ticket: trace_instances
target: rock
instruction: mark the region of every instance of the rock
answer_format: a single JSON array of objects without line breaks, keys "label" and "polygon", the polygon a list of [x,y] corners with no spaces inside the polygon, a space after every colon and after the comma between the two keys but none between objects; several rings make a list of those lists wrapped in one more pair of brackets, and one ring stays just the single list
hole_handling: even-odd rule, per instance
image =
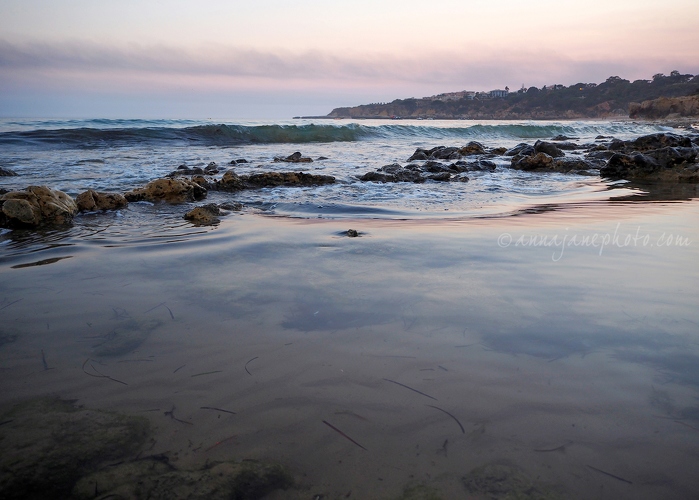
[{"label": "rock", "polygon": [[[0,418],[5,423],[0,429],[0,497],[7,500],[50,498],[70,498],[72,489],[82,476],[99,469],[107,464],[134,457],[147,438],[149,429],[148,421],[142,417],[130,417],[115,413],[74,407],[73,402],[55,399],[40,399],[19,404]],[[92,494],[94,498],[96,492],[92,483]]]},{"label": "rock", "polygon": [[330,158],[323,156],[321,156],[317,158],[316,161],[320,161],[329,159]]},{"label": "rock", "polygon": [[536,500],[550,500],[566,498],[554,488],[530,479],[524,472],[514,465],[496,463],[475,468],[470,473],[463,476],[462,481],[465,488],[472,495],[476,495],[480,498],[499,499]]},{"label": "rock", "polygon": [[557,158],[565,156],[565,153],[556,145],[549,142],[537,140],[534,145],[534,149],[535,153],[544,153],[553,158]]},{"label": "rock", "polygon": [[497,147],[492,149],[491,149],[490,153],[494,155],[503,155],[506,153],[507,149],[508,148],[502,147]]},{"label": "rock", "polygon": [[300,163],[304,163],[313,162],[312,158],[308,157],[303,157],[300,152],[296,152],[285,158],[278,157],[273,160],[276,162],[283,162]]},{"label": "rock", "polygon": [[276,490],[287,490],[294,485],[294,478],[280,465],[247,459],[239,462],[232,461],[207,463],[202,469],[175,468],[164,455],[132,461],[107,467],[81,479],[74,488],[72,494],[77,500],[91,500],[95,498],[95,486],[99,484],[99,498],[139,498],[180,500],[191,499],[222,500],[257,500],[265,498]]},{"label": "rock", "polygon": [[125,194],[125,198],[130,202],[145,201],[155,202],[164,201],[170,203],[178,203],[196,201],[200,200],[206,197],[207,192],[205,188],[194,182],[184,179],[172,179],[164,178],[152,181],[142,188],[139,188]]},{"label": "rock", "polygon": [[654,158],[639,153],[632,155],[617,153],[612,156],[606,165],[600,171],[601,176],[613,179],[635,178],[640,176],[644,177],[654,172],[658,171],[661,167]]},{"label": "rock", "polygon": [[248,160],[244,159],[240,158],[242,159],[231,160],[230,164],[237,164],[248,163]]},{"label": "rock", "polygon": [[358,231],[353,229],[349,229],[346,231],[346,235],[349,237],[358,237],[359,235]]},{"label": "rock", "polygon": [[414,154],[406,161],[410,162],[413,161],[417,161],[428,160],[429,158],[427,154],[423,149],[419,148],[414,152]]},{"label": "rock", "polygon": [[221,211],[216,204],[210,204],[198,207],[191,210],[184,215],[184,219],[189,221],[197,225],[211,225],[218,224],[220,221],[219,216],[221,215]]},{"label": "rock", "polygon": [[128,205],[128,202],[123,195],[115,193],[110,193],[98,192],[91,189],[77,196],[76,201],[79,212],[106,210],[116,210],[124,207]]},{"label": "rock", "polygon": [[566,141],[580,139],[576,137],[570,137],[563,135],[558,135],[550,139],[552,141]]},{"label": "rock", "polygon": [[518,170],[529,171],[549,171],[554,170],[554,159],[549,155],[540,151],[534,155],[524,156],[520,154],[513,157],[511,161],[511,168]]},{"label": "rock", "polygon": [[699,116],[699,95],[692,96],[672,97],[661,97],[657,99],[644,101],[641,103],[629,103],[629,118],[635,118],[656,119],[667,118],[671,116],[680,117]]},{"label": "rock", "polygon": [[10,192],[0,196],[0,227],[36,227],[41,225],[50,224],[62,225],[70,223],[77,212],[78,208],[74,200],[64,192],[53,190],[45,186],[31,186],[22,191]]},{"label": "rock", "polygon": [[640,137],[632,141],[624,142],[627,149],[632,149],[644,152],[650,150],[660,149],[666,147],[691,147],[692,145],[691,139],[688,137],[670,133],[658,133]]},{"label": "rock", "polygon": [[276,187],[280,186],[291,187],[307,187],[331,184],[335,182],[335,178],[331,176],[323,175],[308,174],[303,172],[269,172],[242,176],[238,176],[232,169],[225,173],[220,181],[215,185],[215,189],[227,191],[235,191],[245,189],[257,189],[267,187]]},{"label": "rock", "polygon": [[601,166],[590,161],[580,158],[571,158],[565,157],[554,160],[554,170],[561,172],[580,172],[599,169]]},{"label": "rock", "polygon": [[241,190],[245,188],[244,184],[242,180],[235,171],[231,169],[225,172],[223,176],[217,184],[217,188],[226,191],[234,191]]},{"label": "rock", "polygon": [[465,156],[479,154],[485,154],[485,149],[482,144],[472,141],[465,146],[459,149],[458,151],[460,155]]},{"label": "rock", "polygon": [[518,155],[526,156],[531,155],[535,153],[534,147],[525,143],[521,143],[516,146],[504,152],[504,156],[513,156]]},{"label": "rock", "polygon": [[247,188],[258,188],[284,186],[291,187],[300,186],[298,187],[316,186],[320,185],[331,184],[335,182],[335,178],[331,176],[309,174],[302,172],[265,172],[267,173],[254,174],[242,177],[244,183]]},{"label": "rock", "polygon": [[12,170],[1,167],[0,168],[0,177],[5,176],[17,176],[18,174]]}]

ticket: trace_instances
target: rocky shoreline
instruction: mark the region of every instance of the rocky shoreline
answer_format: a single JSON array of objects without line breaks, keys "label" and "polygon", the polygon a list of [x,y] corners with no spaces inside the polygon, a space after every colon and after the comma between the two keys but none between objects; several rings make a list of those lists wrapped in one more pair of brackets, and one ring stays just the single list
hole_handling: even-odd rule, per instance
[{"label": "rocky shoreline", "polygon": [[[574,137],[556,136],[547,141],[538,140],[534,144],[522,143],[512,148],[487,148],[474,140],[463,146],[437,146],[429,149],[417,148],[404,165],[396,163],[356,176],[357,181],[382,183],[393,182],[469,182],[468,172],[494,172],[507,159],[511,169],[532,172],[555,172],[597,176],[607,179],[647,183],[699,184],[699,135],[682,135],[670,133],[657,133],[626,141],[599,135],[593,143],[577,144]],[[283,187],[309,187],[335,184],[335,177],[296,171],[271,171],[240,176],[233,168],[223,169],[211,162],[206,168],[191,169],[183,165],[166,176],[124,194],[98,192],[90,189],[73,199],[65,193],[45,186],[29,186],[25,190],[0,193],[0,227],[13,229],[70,224],[77,213],[120,209],[132,202],[144,201],[177,204],[197,202],[205,199],[209,191],[234,193],[244,190]],[[209,225],[219,223],[219,217],[242,208],[240,204],[231,203],[221,205],[209,204],[189,210],[183,217],[194,224]],[[274,162],[311,163],[312,159],[297,152],[287,157],[275,158]],[[246,162],[245,158],[230,161],[231,166]]]}]

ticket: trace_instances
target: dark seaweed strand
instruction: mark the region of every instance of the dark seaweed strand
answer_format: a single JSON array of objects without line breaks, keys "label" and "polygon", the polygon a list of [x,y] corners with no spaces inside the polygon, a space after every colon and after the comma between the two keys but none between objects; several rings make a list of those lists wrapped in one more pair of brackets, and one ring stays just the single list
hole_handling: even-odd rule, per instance
[{"label": "dark seaweed strand", "polygon": [[628,480],[602,470],[589,465],[586,466],[590,468],[592,468],[591,469],[603,474],[604,474],[618,480],[624,482],[628,484],[633,484],[632,482]]},{"label": "dark seaweed strand", "polygon": [[447,411],[443,409],[436,406],[430,405],[425,405],[427,406],[438,410],[444,413],[452,418],[459,426],[463,434],[465,434],[465,430],[463,426],[457,418],[453,415]]},{"label": "dark seaweed strand", "polygon": [[244,367],[246,372],[250,375],[251,375],[251,372],[248,370],[247,365],[251,362],[257,359],[259,359],[259,356],[256,356],[246,362],[245,367]]},{"label": "dark seaweed strand", "polygon": [[392,380],[384,378],[383,380],[390,382],[403,387],[417,393],[436,401],[438,401],[437,399],[431,396],[413,388],[399,382]]},{"label": "dark seaweed strand", "polygon": [[232,414],[236,414],[236,412],[231,411],[214,407],[202,406],[204,407],[200,407],[200,409],[209,410],[213,410],[226,413]]},{"label": "dark seaweed strand", "polygon": [[41,349],[41,355],[42,359],[43,367],[45,371],[49,370],[49,369],[45,356],[43,349]]},{"label": "dark seaweed strand", "polygon": [[175,373],[186,366],[186,364],[183,365],[177,368],[173,371],[173,375]]},{"label": "dark seaweed strand", "polygon": [[338,433],[345,438],[350,441],[357,446],[365,450],[365,451],[369,451],[367,449],[340,430],[328,422],[324,420],[322,422]]},{"label": "dark seaweed strand", "polygon": [[222,372],[222,370],[218,370],[214,371],[204,372],[200,373],[191,375],[192,378],[195,377],[206,375],[208,375]]}]

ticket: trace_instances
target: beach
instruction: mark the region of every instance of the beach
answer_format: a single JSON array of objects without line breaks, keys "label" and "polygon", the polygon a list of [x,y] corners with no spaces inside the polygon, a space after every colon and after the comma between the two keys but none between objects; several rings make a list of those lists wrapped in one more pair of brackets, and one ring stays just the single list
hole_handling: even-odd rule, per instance
[{"label": "beach", "polygon": [[[565,133],[583,144],[603,135],[627,140],[657,132],[685,133],[660,125],[624,122],[536,123],[264,124],[212,126],[200,123],[24,124],[2,123],[2,164],[20,175],[2,179],[7,191],[41,183],[74,195],[87,188],[124,193],[183,165],[203,167],[212,162],[240,173],[298,170],[337,177],[338,184],[208,193],[206,202],[244,204],[213,226],[195,226],[181,217],[195,205],[136,202],[121,210],[80,214],[69,227],[3,230],[0,236],[1,411],[33,398],[60,398],[85,408],[147,418],[152,434],[138,456],[165,456],[174,469],[196,469],[215,462],[250,459],[282,464],[295,477],[295,485],[265,498],[409,498],[416,490],[440,498],[489,498],[503,484],[529,498],[689,499],[699,488],[694,468],[699,440],[699,314],[695,305],[699,290],[699,207],[694,190],[630,184],[583,173],[527,172],[508,169],[509,159],[493,154],[494,170],[468,171],[468,182],[380,183],[357,181],[358,176],[396,161],[404,165],[414,149],[479,141],[488,148],[508,148]],[[272,161],[297,151],[314,159],[306,166]]]}]

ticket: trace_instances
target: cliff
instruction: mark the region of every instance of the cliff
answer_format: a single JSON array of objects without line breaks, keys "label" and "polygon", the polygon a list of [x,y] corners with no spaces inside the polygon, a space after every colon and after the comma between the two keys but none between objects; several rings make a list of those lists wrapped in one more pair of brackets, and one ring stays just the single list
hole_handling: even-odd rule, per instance
[{"label": "cliff", "polygon": [[631,103],[629,106],[629,114],[630,118],[652,119],[671,119],[681,117],[699,117],[699,95],[679,97],[672,98],[662,97],[657,99],[644,101],[641,103]]},{"label": "cliff", "polygon": [[[484,94],[478,94],[475,99],[441,100],[437,98],[419,98],[398,99],[388,103],[379,103],[337,108],[327,115],[328,118],[355,118],[470,119],[520,120],[525,119],[574,119],[627,117],[631,108],[642,117],[647,105],[651,109],[674,109],[665,113],[695,113],[690,95],[699,93],[699,75],[683,75],[674,70],[669,76],[658,74],[651,80],[638,80],[631,82],[614,75],[601,84],[589,83],[579,83],[566,87],[562,85],[523,88],[504,97],[489,98]],[[662,98],[687,98],[686,104],[666,104],[646,105],[646,101],[656,100]]]}]

